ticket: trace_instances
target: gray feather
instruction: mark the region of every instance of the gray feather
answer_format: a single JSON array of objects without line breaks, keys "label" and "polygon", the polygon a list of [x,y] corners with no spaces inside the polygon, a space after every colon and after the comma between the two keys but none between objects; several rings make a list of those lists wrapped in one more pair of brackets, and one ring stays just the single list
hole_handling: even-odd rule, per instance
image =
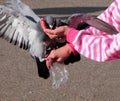
[{"label": "gray feather", "polygon": [[38,22],[40,18],[37,16],[29,6],[19,0],[4,0],[4,5],[16,11],[17,12],[22,14],[22,15],[31,17],[37,22]]},{"label": "gray feather", "polygon": [[[36,15],[30,7],[19,0],[4,0],[4,5],[0,5],[0,37],[1,37],[7,40],[11,43],[12,43],[17,46],[26,50],[27,48],[31,55],[35,60],[37,59],[36,63],[37,63],[38,70],[40,70],[39,72],[39,76],[46,79],[47,78],[49,77],[49,70],[48,70],[44,60],[45,57],[47,52],[46,40],[47,42],[49,41],[50,43],[50,39],[45,34],[42,29],[41,25],[39,23],[40,18]],[[44,65],[41,64],[43,64],[44,62]],[[47,73],[46,71],[47,69]]]},{"label": "gray feather", "polygon": [[45,33],[44,35],[44,33],[38,24],[31,21],[24,16],[13,10],[4,6],[0,6],[0,12],[3,12],[1,13],[0,14],[0,30],[1,28],[0,33],[0,37],[2,37],[6,39],[7,40],[9,40],[9,42],[15,44],[13,45],[18,45],[18,47],[25,49],[26,49],[30,48],[29,49],[30,54],[34,57],[38,57],[40,60],[41,62],[44,57],[45,45],[43,40],[44,40]]}]

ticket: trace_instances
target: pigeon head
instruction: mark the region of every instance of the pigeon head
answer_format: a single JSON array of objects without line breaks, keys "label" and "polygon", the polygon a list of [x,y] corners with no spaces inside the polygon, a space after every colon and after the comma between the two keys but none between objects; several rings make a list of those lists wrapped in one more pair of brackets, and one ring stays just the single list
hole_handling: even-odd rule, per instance
[{"label": "pigeon head", "polygon": [[60,19],[55,18],[51,16],[45,16],[44,18],[46,22],[48,28],[52,29],[56,29],[54,28],[65,25],[65,22],[64,22]]},{"label": "pigeon head", "polygon": [[53,29],[55,28],[56,23],[56,19],[54,17],[50,16],[45,16],[44,18],[46,22],[48,28]]}]

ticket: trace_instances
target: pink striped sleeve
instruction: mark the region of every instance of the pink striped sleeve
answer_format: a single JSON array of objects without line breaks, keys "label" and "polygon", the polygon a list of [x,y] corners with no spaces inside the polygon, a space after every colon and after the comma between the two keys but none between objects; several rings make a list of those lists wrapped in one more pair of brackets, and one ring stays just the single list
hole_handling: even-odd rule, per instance
[{"label": "pink striped sleeve", "polygon": [[[107,61],[115,59],[120,59],[120,36],[119,32],[117,35],[109,35],[106,33],[100,31],[92,27],[91,27],[86,30],[82,30],[78,31],[74,29],[70,29],[70,30],[67,35],[67,41],[72,44],[75,50],[82,55],[90,59],[101,62]],[[120,6],[120,2],[119,0],[115,0],[100,16],[97,16],[101,19],[115,26],[118,31],[120,32],[120,9],[119,4]]]},{"label": "pink striped sleeve", "polygon": [[[109,60],[118,59],[120,58],[120,34],[114,35],[91,35],[85,31],[83,30],[79,32],[76,35],[75,41],[74,39],[72,42],[71,42],[71,38],[69,41],[69,37],[68,39],[69,43],[70,41],[71,43],[76,51],[82,55],[90,59],[100,62],[104,62]],[[72,32],[74,32],[73,30]],[[72,34],[71,32],[70,34]]]}]

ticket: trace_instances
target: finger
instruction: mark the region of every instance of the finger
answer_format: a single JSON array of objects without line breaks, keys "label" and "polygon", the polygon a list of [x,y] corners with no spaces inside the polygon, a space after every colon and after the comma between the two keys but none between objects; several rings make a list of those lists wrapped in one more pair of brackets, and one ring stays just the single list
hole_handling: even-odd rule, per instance
[{"label": "finger", "polygon": [[45,60],[51,62],[52,60],[52,62],[56,61],[56,56],[54,54],[54,50],[52,50],[48,56],[48,57],[45,58]]},{"label": "finger", "polygon": [[47,27],[47,26],[44,19],[42,18],[41,17],[40,22],[41,26],[44,31]]},{"label": "finger", "polygon": [[51,58],[50,58],[46,60],[46,64],[49,69],[50,69],[54,62]]},{"label": "finger", "polygon": [[59,58],[55,61],[59,62],[63,62],[65,59]]},{"label": "finger", "polygon": [[47,28],[45,21],[42,17],[40,20],[40,22],[41,26],[44,32],[52,39],[57,37],[57,35],[55,35],[54,30],[51,30]]},{"label": "finger", "polygon": [[57,35],[56,31],[55,30],[47,29],[46,27],[45,32],[48,33],[50,35]]},{"label": "finger", "polygon": [[[57,27],[56,29],[52,30],[51,29],[48,29],[46,27],[45,32],[49,33],[49,34],[51,34],[51,35],[61,36],[61,34],[60,33],[63,33],[64,32],[64,27],[63,26]],[[60,35],[59,34],[60,34]]]},{"label": "finger", "polygon": [[51,34],[55,34],[55,31],[47,28],[47,26],[44,19],[42,18],[41,17],[40,22],[41,26],[45,32]]},{"label": "finger", "polygon": [[47,61],[46,60],[46,65],[49,70],[51,68],[51,64]]}]

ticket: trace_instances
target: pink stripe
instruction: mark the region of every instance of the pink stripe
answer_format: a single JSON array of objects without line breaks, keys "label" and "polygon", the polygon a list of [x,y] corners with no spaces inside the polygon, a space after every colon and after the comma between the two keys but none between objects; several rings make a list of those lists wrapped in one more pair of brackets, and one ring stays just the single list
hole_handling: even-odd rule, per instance
[{"label": "pink stripe", "polygon": [[[78,52],[80,52],[80,54],[83,49],[84,39],[85,39],[84,34],[86,33],[81,33],[80,38],[78,38],[79,40],[79,44],[77,44],[78,42],[73,43],[79,47],[78,49]],[[77,41],[78,41],[78,40],[77,39]],[[85,41],[86,43],[86,40]],[[83,53],[82,52],[82,54],[83,54]]]},{"label": "pink stripe", "polygon": [[100,38],[100,45],[99,43],[100,47],[100,61],[104,60],[102,58],[102,53],[103,55],[102,50],[102,40]]},{"label": "pink stripe", "polygon": [[113,6],[112,8],[108,10],[108,16],[109,14],[108,19],[108,23],[111,24],[112,24],[112,17],[110,17],[114,15],[112,13],[113,9]]},{"label": "pink stripe", "polygon": [[92,27],[90,27],[87,29],[88,33],[90,33],[92,35],[93,34],[92,29]]},{"label": "pink stripe", "polygon": [[[93,48],[94,49],[94,52],[92,53],[93,59],[97,60],[97,56],[98,56],[96,49],[97,48],[96,43]],[[94,54],[93,53],[94,53]]]},{"label": "pink stripe", "polygon": [[88,46],[89,53],[88,57],[90,58],[92,57],[90,56],[95,54],[92,54],[91,47],[91,46],[94,42],[96,38],[94,38],[90,43]]},{"label": "pink stripe", "polygon": [[82,41],[81,54],[82,54],[87,57],[86,53],[87,54],[85,47],[84,49],[83,46],[84,48],[84,43],[87,44],[87,41],[86,40],[82,40]]},{"label": "pink stripe", "polygon": [[120,5],[117,0],[115,0],[114,3],[115,3],[115,7],[117,7],[118,8],[118,12],[120,8],[119,9],[119,4]]},{"label": "pink stripe", "polygon": [[92,38],[93,37],[87,36],[85,43],[86,45],[86,42],[88,47],[85,47],[88,49],[85,49],[87,53],[88,54],[86,54],[88,58],[90,58],[89,56],[90,52],[89,47],[90,42],[91,44]]},{"label": "pink stripe", "polygon": [[115,12],[114,16],[115,24],[118,30],[120,31],[120,20],[119,22],[120,16],[120,9],[118,8],[119,6],[117,1],[115,2],[116,6]]},{"label": "pink stripe", "polygon": [[120,12],[120,10],[118,2],[116,0],[115,5],[116,7],[118,12]]},{"label": "pink stripe", "polygon": [[[118,43],[117,43],[118,42],[112,39],[110,41],[108,38],[108,42],[106,39],[107,43],[107,47],[105,49],[106,57],[107,55],[107,61],[110,60],[116,59],[120,58],[120,54],[119,56],[120,52],[120,51],[117,50],[115,46],[117,46]],[[114,47],[110,45],[114,43],[113,42],[116,42],[113,44],[117,44],[115,45],[114,46]],[[107,52],[106,54],[107,51],[111,52],[108,54]],[[108,45],[108,43],[109,43],[109,44]],[[111,48],[112,48],[112,49],[111,50]],[[118,55],[118,53],[119,53],[119,54]]]},{"label": "pink stripe", "polygon": [[[91,42],[88,47],[89,53],[89,58],[96,57],[93,55],[96,55],[95,48],[92,49],[92,46],[93,44],[93,48],[96,44],[94,44],[95,40],[99,38],[95,37],[94,38]],[[92,52],[92,50],[93,50],[93,51]]]},{"label": "pink stripe", "polygon": [[79,39],[80,43],[78,47],[79,47],[78,52],[81,52],[83,43],[81,39],[80,40]]},{"label": "pink stripe", "polygon": [[84,51],[83,53],[87,58],[88,56],[88,51],[89,53],[88,47],[84,47],[84,43],[85,44],[87,44],[85,46],[88,46],[88,43],[90,39],[91,38],[87,35],[84,36],[85,40],[83,40],[82,47]]},{"label": "pink stripe", "polygon": [[109,58],[109,56],[107,52],[107,51],[111,49],[110,48],[111,42],[114,40],[109,40],[109,38],[106,40],[107,44],[107,45],[104,51],[106,55],[107,58]]},{"label": "pink stripe", "polygon": [[108,13],[106,12],[104,12],[105,19],[104,19],[107,23],[108,21]]},{"label": "pink stripe", "polygon": [[115,21],[119,27],[120,24],[120,21],[119,20],[115,20]]}]

